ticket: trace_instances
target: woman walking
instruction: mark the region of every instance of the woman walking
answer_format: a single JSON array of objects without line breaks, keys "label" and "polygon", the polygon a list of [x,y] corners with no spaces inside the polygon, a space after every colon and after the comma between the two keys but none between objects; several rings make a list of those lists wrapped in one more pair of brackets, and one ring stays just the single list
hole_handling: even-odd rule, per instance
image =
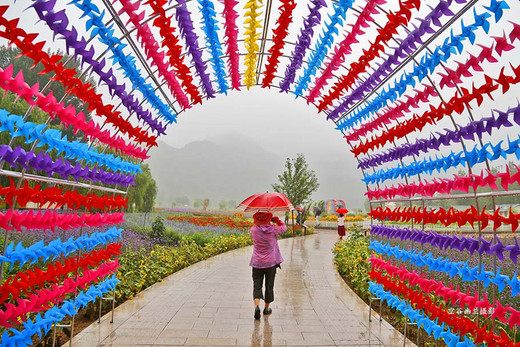
[{"label": "woman walking", "polygon": [[[264,301],[263,315],[267,315],[272,313],[272,309],[268,306],[274,301],[274,282],[276,273],[276,269],[283,261],[279,248],[276,236],[283,233],[287,230],[286,225],[277,217],[268,212],[257,212],[253,215],[254,225],[250,231],[253,242],[253,252],[250,263],[252,267],[253,289],[253,294],[255,310],[254,315],[254,319],[260,319],[261,314],[259,306],[262,298]],[[265,297],[263,293],[263,285],[265,279]]]},{"label": "woman walking", "polygon": [[337,220],[338,226],[338,235],[340,236],[340,240],[343,240],[343,238],[345,235],[345,225],[344,227],[345,219],[344,214],[340,213]]}]

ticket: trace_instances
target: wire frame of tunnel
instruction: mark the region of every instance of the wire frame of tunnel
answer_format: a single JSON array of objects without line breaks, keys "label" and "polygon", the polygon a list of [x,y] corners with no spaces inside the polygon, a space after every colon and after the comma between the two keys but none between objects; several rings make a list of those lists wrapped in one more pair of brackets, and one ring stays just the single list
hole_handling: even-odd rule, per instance
[{"label": "wire frame of tunnel", "polygon": [[[0,67],[0,88],[6,96],[0,110],[0,192],[6,207],[0,214],[0,226],[3,230],[0,278],[0,320],[2,345],[25,345],[60,322],[71,318],[83,307],[115,289],[127,192],[148,152],[176,121],[178,113],[232,90],[245,90],[259,86],[303,97],[326,120],[331,121],[358,162],[370,202],[372,222],[370,292],[395,308],[432,338],[453,346],[481,344],[514,345],[520,323],[517,231],[520,213],[518,209],[520,142],[520,106],[517,100],[520,78],[520,43],[519,2],[510,0],[416,1],[379,0],[356,4],[349,0],[331,2],[282,0],[273,2],[222,0],[176,1],[168,8],[162,0],[116,2],[76,0],[68,2],[19,0],[0,5],[0,37],[3,43],[17,49],[14,60]],[[33,64],[50,78],[45,84],[38,84],[27,69]],[[60,86],[66,94],[57,98],[51,87]],[[30,61],[25,70],[18,68],[21,57]],[[81,112],[69,102],[73,99],[85,106]],[[30,233],[44,229],[45,234],[34,238]],[[12,234],[29,236],[19,242]]]}]

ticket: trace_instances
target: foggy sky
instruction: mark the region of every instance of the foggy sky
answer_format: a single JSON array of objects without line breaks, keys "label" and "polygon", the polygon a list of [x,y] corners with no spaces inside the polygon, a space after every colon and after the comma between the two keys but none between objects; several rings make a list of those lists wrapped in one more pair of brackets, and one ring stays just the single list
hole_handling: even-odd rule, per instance
[{"label": "foggy sky", "polygon": [[[233,133],[241,133],[253,139],[265,149],[278,155],[282,158],[295,158],[298,153],[304,154],[311,170],[316,172],[321,187],[312,197],[316,200],[342,199],[354,208],[363,208],[365,185],[361,180],[362,174],[357,168],[357,161],[349,150],[349,146],[343,137],[342,133],[335,129],[334,122],[326,120],[324,113],[318,114],[314,105],[307,105],[303,98],[294,99],[294,96],[279,92],[276,88],[268,90],[256,87],[248,91],[230,92],[228,96],[221,96],[212,100],[206,100],[202,106],[197,106],[179,116],[177,125],[170,128],[167,135],[160,139],[173,147],[180,148],[190,142]],[[338,165],[346,172],[340,173],[341,180],[333,182],[324,181],[325,169],[324,162],[337,162],[342,162]],[[284,163],[272,163],[277,167]]]}]

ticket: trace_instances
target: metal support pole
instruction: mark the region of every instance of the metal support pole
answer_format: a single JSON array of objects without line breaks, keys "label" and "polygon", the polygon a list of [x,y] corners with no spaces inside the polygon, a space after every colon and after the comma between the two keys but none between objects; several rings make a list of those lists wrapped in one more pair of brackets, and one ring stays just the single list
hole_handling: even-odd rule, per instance
[{"label": "metal support pole", "polygon": [[[72,317],[71,324],[71,331],[69,339],[69,347],[73,346],[72,345],[72,341],[74,334],[75,317],[77,315],[73,315]],[[75,296],[76,298],[76,293]]]},{"label": "metal support pole", "polygon": [[55,347],[56,339],[56,334],[57,328],[61,328],[70,327],[72,326],[70,324],[66,325],[62,325],[54,323],[53,336],[53,340],[52,347]]},{"label": "metal support pole", "polygon": [[115,303],[115,290],[112,292],[114,293],[112,297],[100,297],[99,312],[98,323],[100,323],[102,314],[102,304],[103,300],[111,300],[112,302],[112,316],[111,323],[113,323],[113,311]]},{"label": "metal support pole", "polygon": [[101,317],[102,305],[103,297],[100,297],[99,300],[99,309],[98,324],[100,323]]},{"label": "metal support pole", "polygon": [[382,319],[382,302],[381,298],[375,297],[370,297],[369,300],[369,322],[373,321],[372,320],[372,301],[379,301],[379,309],[380,307],[379,314],[380,318],[379,320],[381,323]]},{"label": "metal support pole", "polygon": [[[114,321],[114,311],[116,299],[116,291],[114,286],[113,295],[112,302],[111,319],[110,323],[113,323]],[[117,287],[117,284],[116,285]]]},{"label": "metal support pole", "polygon": [[[406,316],[405,319],[405,323],[404,334],[403,347],[406,346],[407,332],[407,326],[412,325],[416,325],[418,327],[417,323],[408,322]],[[419,333],[418,331],[417,344],[418,346],[419,344]]]},{"label": "metal support pole", "polygon": [[408,324],[406,316],[405,319],[404,334],[403,347],[407,346],[406,345],[407,333],[407,326]]}]

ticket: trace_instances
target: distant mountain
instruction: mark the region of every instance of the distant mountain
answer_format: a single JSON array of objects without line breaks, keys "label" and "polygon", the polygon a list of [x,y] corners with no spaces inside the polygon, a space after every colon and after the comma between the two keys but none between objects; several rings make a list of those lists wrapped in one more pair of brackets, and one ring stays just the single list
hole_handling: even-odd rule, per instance
[{"label": "distant mountain", "polygon": [[170,146],[163,142],[159,142],[159,146],[150,151],[151,156],[146,162],[150,165],[152,173],[158,184],[158,194],[157,201],[167,206],[180,197],[186,196],[191,200],[209,198],[212,206],[216,207],[221,200],[234,200],[238,203],[248,196],[258,192],[272,190],[271,185],[277,181],[277,175],[283,171],[284,160],[275,154],[267,151],[248,137],[234,134],[227,136],[221,136],[206,140],[189,143],[185,147],[177,149]]},{"label": "distant mountain", "polygon": [[[181,148],[174,148],[163,142],[159,142],[159,146],[150,151],[151,156],[146,162],[150,165],[152,173],[158,184],[158,201],[164,206],[170,206],[178,197],[188,197],[192,204],[195,199],[209,198],[211,208],[217,208],[220,201],[234,200],[238,203],[248,196],[263,191],[272,191],[271,184],[278,182],[277,176],[283,172],[286,158],[280,155],[268,151],[246,135],[235,133],[231,133],[203,140],[192,142]],[[313,200],[341,199],[345,200],[349,209],[363,207],[365,188],[359,177],[360,173],[355,167],[351,167],[345,159],[335,155],[325,153],[316,157],[306,156],[310,168],[316,172],[320,185],[319,189],[313,196]],[[290,157],[296,157],[296,153]]]}]

